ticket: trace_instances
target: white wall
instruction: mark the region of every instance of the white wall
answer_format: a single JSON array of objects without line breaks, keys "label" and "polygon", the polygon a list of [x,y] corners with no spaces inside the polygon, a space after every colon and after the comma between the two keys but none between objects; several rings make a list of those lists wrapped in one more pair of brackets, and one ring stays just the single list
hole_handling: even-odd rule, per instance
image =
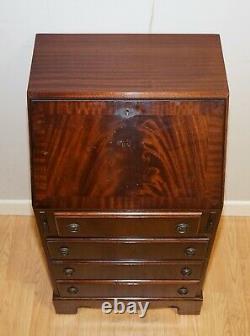
[{"label": "white wall", "polygon": [[248,101],[250,94],[250,25],[250,3],[246,0],[214,0],[206,1],[196,0],[182,1],[174,0],[170,1],[164,0],[88,0],[0,0],[0,161],[0,199],[30,199],[28,140],[26,102],[26,90],[35,33],[39,32],[74,33],[103,32],[124,33],[221,33],[221,35],[230,89],[230,109],[226,187],[226,200],[248,201],[250,205],[250,109]]}]

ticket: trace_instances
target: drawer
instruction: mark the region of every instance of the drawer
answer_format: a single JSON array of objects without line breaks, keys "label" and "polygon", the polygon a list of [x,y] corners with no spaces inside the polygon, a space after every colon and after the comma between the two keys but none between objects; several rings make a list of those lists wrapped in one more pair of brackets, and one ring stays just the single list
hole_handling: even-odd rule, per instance
[{"label": "drawer", "polygon": [[201,259],[205,258],[208,245],[208,239],[135,239],[131,240],[119,239],[93,239],[70,238],[66,239],[48,239],[47,242],[48,248],[51,258],[58,259],[74,259],[97,260],[157,260],[180,259]]},{"label": "drawer", "polygon": [[114,279],[122,280],[139,279],[143,280],[158,279],[187,279],[191,280],[200,278],[203,267],[203,262],[197,261],[189,261],[185,262],[181,261],[151,262],[146,261],[142,262],[121,262],[99,261],[66,261],[58,260],[52,262],[52,270],[55,278],[58,279]]},{"label": "drawer", "polygon": [[119,237],[144,238],[148,237],[153,238],[192,236],[196,236],[199,231],[202,213],[179,213],[175,214],[157,213],[143,213],[134,215],[111,213],[93,214],[92,213],[55,213],[55,223],[58,236],[79,237]]},{"label": "drawer", "polygon": [[200,295],[201,286],[199,281],[169,281],[165,280],[143,281],[135,281],[125,280],[121,281],[113,280],[84,280],[80,281],[56,281],[60,296],[65,297],[99,297],[97,298],[106,297],[135,297],[144,298],[157,297],[161,298],[168,297],[195,297],[196,295]]}]

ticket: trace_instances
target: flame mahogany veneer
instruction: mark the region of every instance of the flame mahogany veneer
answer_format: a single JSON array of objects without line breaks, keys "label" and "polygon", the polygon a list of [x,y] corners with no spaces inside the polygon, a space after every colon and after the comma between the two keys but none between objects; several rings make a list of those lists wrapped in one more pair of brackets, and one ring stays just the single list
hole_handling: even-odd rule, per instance
[{"label": "flame mahogany veneer", "polygon": [[28,102],[31,162],[32,202],[49,268],[53,287],[53,300],[57,313],[76,313],[79,307],[99,307],[104,300],[120,298],[126,302],[130,300],[149,300],[152,306],[177,307],[179,314],[199,314],[202,302],[202,290],[207,266],[223,204],[228,98],[228,89],[219,36],[215,35],[65,34],[38,34],[36,38],[28,89]]}]

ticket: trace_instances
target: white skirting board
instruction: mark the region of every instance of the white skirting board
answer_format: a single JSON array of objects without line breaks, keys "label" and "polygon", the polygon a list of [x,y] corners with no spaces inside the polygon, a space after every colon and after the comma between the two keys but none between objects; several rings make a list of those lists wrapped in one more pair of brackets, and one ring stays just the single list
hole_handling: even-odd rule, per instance
[{"label": "white skirting board", "polygon": [[250,201],[240,200],[228,200],[224,201],[223,213],[221,214],[224,216],[250,216]]},{"label": "white skirting board", "polygon": [[0,215],[33,215],[32,205],[31,204],[31,200],[18,200],[12,199],[14,200],[0,200]]},{"label": "white skirting board", "polygon": [[[31,204],[31,200],[0,200],[0,215],[33,215],[33,212]],[[238,200],[233,201],[227,200],[224,202],[223,215],[226,216],[250,216],[250,201],[242,201]]]}]

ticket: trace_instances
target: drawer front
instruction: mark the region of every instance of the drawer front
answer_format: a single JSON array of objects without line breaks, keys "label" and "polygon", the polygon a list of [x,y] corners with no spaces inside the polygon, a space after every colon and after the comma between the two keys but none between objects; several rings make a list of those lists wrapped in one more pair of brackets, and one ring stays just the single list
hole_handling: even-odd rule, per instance
[{"label": "drawer front", "polygon": [[203,262],[197,261],[177,262],[179,261],[171,262],[119,262],[97,261],[85,261],[74,262],[70,261],[52,261],[53,268],[52,269],[55,278],[58,279],[113,279],[123,280],[138,279],[144,280],[159,279],[187,279],[191,280],[200,278],[203,267]]},{"label": "drawer front", "polygon": [[130,240],[114,239],[110,240],[100,239],[87,239],[73,238],[71,239],[48,239],[47,242],[49,251],[51,258],[58,259],[74,259],[97,260],[157,260],[180,259],[203,259],[206,255],[208,243],[208,239],[183,239],[179,240],[175,239],[159,239],[155,240],[151,239]]},{"label": "drawer front", "polygon": [[150,214],[150,218],[146,213],[137,215],[107,214],[96,215],[80,213],[67,214],[61,213],[55,213],[55,220],[58,236],[79,237],[113,237],[150,238],[157,237],[161,238],[168,237],[196,236],[199,230],[201,217],[202,213],[166,214]]},{"label": "drawer front", "polygon": [[97,212],[83,211],[79,212],[73,211],[60,211],[38,209],[34,209],[38,225],[39,225],[41,230],[47,238],[65,237],[100,238],[194,238],[203,238],[210,237],[216,228],[220,218],[221,210],[214,210],[199,212],[152,212],[142,211],[132,212]]},{"label": "drawer front", "polygon": [[84,280],[82,281],[57,281],[57,285],[59,293],[62,297],[128,297],[157,297],[161,298],[168,297],[194,297],[200,294],[200,281],[174,281],[172,282],[164,280],[144,281],[126,281],[98,280],[94,281]]}]

